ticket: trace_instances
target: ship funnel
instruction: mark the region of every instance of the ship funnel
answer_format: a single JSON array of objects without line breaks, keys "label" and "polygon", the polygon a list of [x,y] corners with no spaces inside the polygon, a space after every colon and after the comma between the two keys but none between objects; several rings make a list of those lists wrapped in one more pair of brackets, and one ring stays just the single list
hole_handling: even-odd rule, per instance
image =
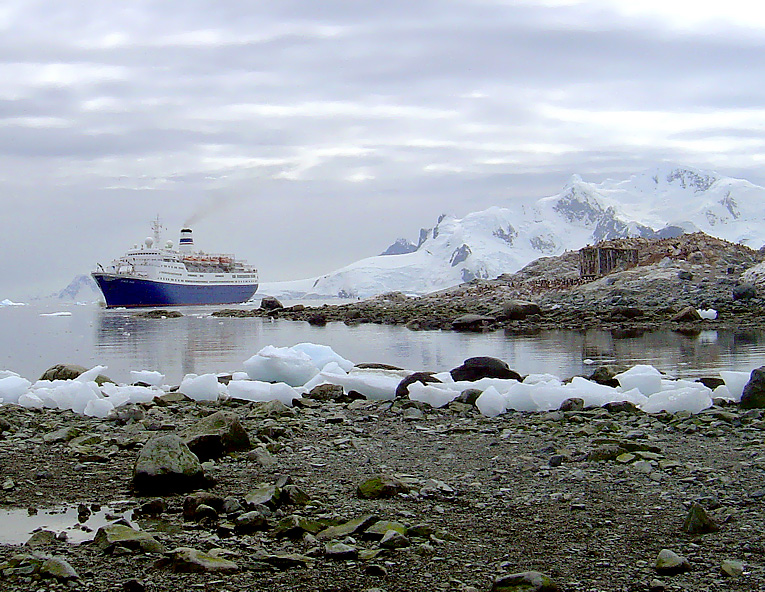
[{"label": "ship funnel", "polygon": [[183,253],[188,253],[192,252],[193,248],[193,243],[192,230],[188,228],[184,228],[180,230],[179,251]]}]

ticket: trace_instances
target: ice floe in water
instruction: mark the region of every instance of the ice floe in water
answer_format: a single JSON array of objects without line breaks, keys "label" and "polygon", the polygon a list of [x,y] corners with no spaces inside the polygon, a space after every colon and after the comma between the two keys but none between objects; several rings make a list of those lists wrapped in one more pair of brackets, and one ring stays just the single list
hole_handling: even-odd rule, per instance
[{"label": "ice floe in water", "polygon": [[[604,386],[579,376],[566,381],[550,374],[528,375],[522,382],[507,379],[485,378],[474,382],[454,381],[448,371],[433,375],[442,382],[424,384],[416,382],[408,386],[410,399],[439,407],[446,406],[468,388],[481,391],[474,404],[484,416],[497,416],[509,411],[532,412],[555,410],[567,399],[580,398],[586,406],[602,406],[606,403],[628,401],[648,413],[686,411],[697,413],[712,405],[713,397],[739,401],[744,387],[750,376],[749,372],[727,371],[719,372],[724,383],[713,391],[700,382],[669,379],[651,365],[637,365],[616,376],[619,387]],[[243,363],[244,371],[235,372],[227,385],[220,382],[216,374],[186,374],[178,390],[195,401],[213,401],[224,398],[252,401],[279,401],[287,405],[322,384],[338,385],[346,392],[355,391],[372,400],[393,400],[398,384],[411,372],[378,368],[359,368],[327,346],[308,343],[302,343],[292,347],[265,347]],[[38,381],[33,383],[11,371],[0,371],[0,404],[16,404],[29,408],[68,409],[87,416],[106,417],[114,409],[125,404],[147,402],[171,389],[163,383],[164,375],[156,371],[144,370],[130,372],[133,385],[97,384],[95,379],[107,369],[97,365],[73,380]]]}]

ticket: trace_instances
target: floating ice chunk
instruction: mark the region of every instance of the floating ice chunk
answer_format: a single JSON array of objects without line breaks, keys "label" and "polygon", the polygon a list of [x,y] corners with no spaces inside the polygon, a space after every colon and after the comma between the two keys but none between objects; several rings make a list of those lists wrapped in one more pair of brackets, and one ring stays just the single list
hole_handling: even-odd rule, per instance
[{"label": "floating ice chunk", "polygon": [[247,373],[242,371],[239,371],[232,373],[232,380],[247,380],[250,378],[249,377]]},{"label": "floating ice chunk", "polygon": [[2,299],[4,300],[0,301],[0,306],[24,306],[27,304],[25,303],[20,303],[14,302],[8,299]]},{"label": "floating ice chunk", "polygon": [[717,311],[713,309],[699,309],[697,311],[702,319],[709,320],[715,320],[717,317]]},{"label": "floating ice chunk", "polygon": [[691,413],[698,413],[712,405],[711,394],[711,390],[699,383],[697,387],[682,386],[676,389],[662,391],[651,395],[646,403],[641,406],[642,410],[648,413],[656,413],[662,411],[673,413],[680,411],[687,411]]},{"label": "floating ice chunk", "polygon": [[622,393],[611,387],[594,382],[582,377],[574,377],[568,385],[568,398],[581,398],[584,402],[585,406],[601,406],[608,402],[616,400],[624,400]]},{"label": "floating ice chunk", "polygon": [[74,380],[79,382],[83,382],[94,381],[97,377],[100,374],[108,368],[107,366],[98,365],[84,372],[78,376]]},{"label": "floating ice chunk", "polygon": [[424,402],[436,408],[445,406],[459,396],[460,391],[436,384],[431,383],[427,384],[423,384],[420,382],[416,382],[408,386],[409,396],[410,400]]},{"label": "floating ice chunk", "polygon": [[218,381],[216,374],[205,374],[198,376],[194,374],[187,374],[182,381],[179,387],[179,391],[195,401],[214,401],[218,399],[222,392],[221,385]]},{"label": "floating ice chunk", "polygon": [[720,371],[720,375],[729,391],[732,400],[737,402],[741,400],[742,393],[745,386],[751,378],[751,372],[729,371]]},{"label": "floating ice chunk", "polygon": [[72,312],[63,311],[62,312],[46,313],[40,313],[40,315],[38,316],[45,317],[67,317],[72,316]]},{"label": "floating ice chunk", "polygon": [[250,379],[268,382],[283,382],[294,387],[303,385],[316,375],[319,370],[309,355],[301,351],[296,351],[290,348],[279,348],[272,346],[267,346],[243,363],[245,369]]},{"label": "floating ice chunk", "polygon": [[105,418],[114,407],[113,403],[107,399],[102,398],[98,399],[93,399],[88,402],[84,409],[84,415],[92,417]]},{"label": "floating ice chunk", "polygon": [[561,385],[560,378],[551,374],[530,374],[524,378],[523,383],[531,385],[554,383],[554,384]]},{"label": "floating ice chunk", "polygon": [[307,393],[317,386],[324,384],[341,384],[341,382],[347,373],[341,366],[334,362],[330,362],[314,377],[303,385],[301,391]]},{"label": "floating ice chunk", "polygon": [[353,362],[349,361],[333,351],[331,347],[324,345],[319,345],[311,343],[300,343],[291,348],[292,351],[301,352],[309,356],[314,364],[318,369],[322,369],[328,364],[332,362],[338,365],[347,372],[351,370],[354,366]]},{"label": "floating ice chunk", "polygon": [[277,383],[273,384],[268,382],[244,380],[232,380],[228,386],[228,394],[231,398],[243,400],[264,402],[268,401],[277,400],[288,406],[292,406],[292,401],[300,396],[298,392],[292,387],[284,383]]},{"label": "floating ice chunk", "polygon": [[507,408],[507,398],[493,387],[488,387],[477,399],[475,404],[478,409],[484,416],[493,417],[505,412]]},{"label": "floating ice chunk", "polygon": [[11,375],[0,379],[0,399],[2,399],[4,404],[17,403],[19,399],[19,397],[28,391],[31,385],[29,381],[17,375]]},{"label": "floating ice chunk", "polygon": [[131,380],[134,384],[140,382],[152,386],[160,386],[163,382],[166,376],[157,371],[142,370],[140,371],[130,371]]},{"label": "floating ice chunk", "polygon": [[621,387],[626,391],[636,388],[644,395],[651,395],[662,390],[662,375],[657,369],[649,365],[636,365],[628,370],[615,376]]}]

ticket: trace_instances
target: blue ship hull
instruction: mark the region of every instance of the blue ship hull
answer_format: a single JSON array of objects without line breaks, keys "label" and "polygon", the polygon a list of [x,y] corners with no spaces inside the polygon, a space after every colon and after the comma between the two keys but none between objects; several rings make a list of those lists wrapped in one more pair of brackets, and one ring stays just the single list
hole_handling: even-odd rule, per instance
[{"label": "blue ship hull", "polygon": [[107,308],[122,307],[145,307],[226,304],[242,303],[250,299],[257,292],[258,284],[218,284],[208,285],[176,284],[102,273],[91,274],[104,295]]}]

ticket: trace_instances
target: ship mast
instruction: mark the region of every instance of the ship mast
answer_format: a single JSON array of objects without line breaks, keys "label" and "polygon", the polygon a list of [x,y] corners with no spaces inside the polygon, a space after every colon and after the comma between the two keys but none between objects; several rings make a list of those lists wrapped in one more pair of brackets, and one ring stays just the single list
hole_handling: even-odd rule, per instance
[{"label": "ship mast", "polygon": [[159,215],[158,214],[152,224],[152,228],[154,240],[154,244],[159,248],[160,244],[161,236],[162,231],[164,228],[161,223]]}]

